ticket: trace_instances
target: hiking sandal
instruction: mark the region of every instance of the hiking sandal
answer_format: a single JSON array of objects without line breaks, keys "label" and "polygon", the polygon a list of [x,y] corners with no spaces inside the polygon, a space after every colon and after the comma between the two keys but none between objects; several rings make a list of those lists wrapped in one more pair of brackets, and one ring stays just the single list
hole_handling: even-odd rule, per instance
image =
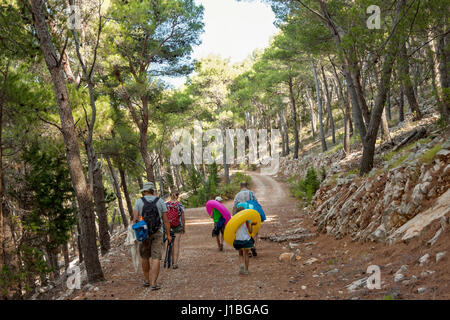
[{"label": "hiking sandal", "polygon": [[162,288],[158,285],[154,285],[156,286],[152,286],[151,289],[153,291],[155,291],[160,289]]},{"label": "hiking sandal", "polygon": [[150,287],[150,282],[146,280],[144,280],[143,285],[145,287]]},{"label": "hiking sandal", "polygon": [[174,269],[178,269],[178,264],[175,264],[171,267]]},{"label": "hiking sandal", "polygon": [[240,269],[239,274],[244,275],[249,275],[250,274],[249,270]]}]

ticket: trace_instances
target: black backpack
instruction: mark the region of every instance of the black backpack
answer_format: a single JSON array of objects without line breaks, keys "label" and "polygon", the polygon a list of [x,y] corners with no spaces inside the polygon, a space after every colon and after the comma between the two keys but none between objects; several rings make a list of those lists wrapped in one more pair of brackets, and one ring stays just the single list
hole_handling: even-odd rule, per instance
[{"label": "black backpack", "polygon": [[156,204],[160,198],[156,197],[153,201],[150,202],[145,199],[145,197],[141,198],[144,204],[142,212],[142,216],[148,227],[150,235],[156,233],[161,226],[161,220],[158,209]]}]

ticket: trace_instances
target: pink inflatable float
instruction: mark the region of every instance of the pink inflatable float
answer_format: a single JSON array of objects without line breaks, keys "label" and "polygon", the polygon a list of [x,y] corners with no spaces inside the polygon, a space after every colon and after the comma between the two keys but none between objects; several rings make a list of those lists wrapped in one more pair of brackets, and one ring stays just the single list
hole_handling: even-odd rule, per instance
[{"label": "pink inflatable float", "polygon": [[226,222],[227,224],[231,217],[230,213],[228,210],[223,204],[217,201],[213,200],[209,200],[206,204],[206,208],[207,212],[211,217],[212,215],[213,209],[217,209],[222,215]]}]

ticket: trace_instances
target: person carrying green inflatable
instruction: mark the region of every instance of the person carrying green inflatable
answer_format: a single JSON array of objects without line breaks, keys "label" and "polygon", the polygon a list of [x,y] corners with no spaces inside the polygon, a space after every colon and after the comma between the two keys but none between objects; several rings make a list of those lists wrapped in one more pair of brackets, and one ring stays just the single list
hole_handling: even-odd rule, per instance
[{"label": "person carrying green inflatable", "polygon": [[[223,251],[225,223],[226,222],[222,215],[218,210],[214,208],[212,217],[214,221],[214,228],[212,232],[212,236],[216,238],[219,251]],[[221,202],[224,200],[219,196],[215,197],[215,201]]]}]

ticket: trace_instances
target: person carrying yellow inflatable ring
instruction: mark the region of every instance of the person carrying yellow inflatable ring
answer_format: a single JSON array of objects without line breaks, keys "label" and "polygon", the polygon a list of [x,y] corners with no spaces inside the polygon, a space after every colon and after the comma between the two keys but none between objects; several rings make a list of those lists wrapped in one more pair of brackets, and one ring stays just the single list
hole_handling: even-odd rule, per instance
[{"label": "person carrying yellow inflatable ring", "polygon": [[[239,270],[239,274],[246,275],[250,275],[249,268],[249,251],[254,245],[254,239],[248,235],[253,233],[253,228],[258,223],[247,220],[243,223],[237,228],[235,235],[235,239],[233,243],[233,247],[239,252],[239,262],[240,266]],[[248,203],[238,203],[236,212],[239,212],[243,210],[248,209]]]}]

